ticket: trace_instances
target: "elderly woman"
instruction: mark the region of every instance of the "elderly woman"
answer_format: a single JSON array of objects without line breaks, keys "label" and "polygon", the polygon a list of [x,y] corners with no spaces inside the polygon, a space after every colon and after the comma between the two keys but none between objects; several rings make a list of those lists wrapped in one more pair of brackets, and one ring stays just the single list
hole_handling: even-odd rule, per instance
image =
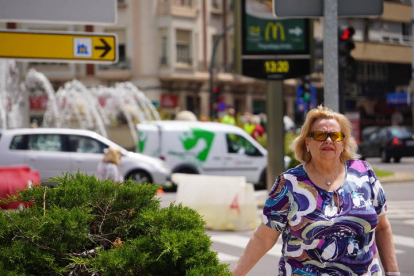
[{"label": "elderly woman", "polygon": [[279,175],[270,193],[263,210],[264,218],[263,222],[255,231],[234,270],[234,276],[246,275],[266,252],[272,248],[282,233],[283,244],[282,255],[278,265],[279,275],[382,275],[380,259],[386,275],[400,275],[395,254],[390,223],[385,215],[386,203],[383,189],[370,165],[366,162],[357,159],[356,150],[357,146],[351,135],[351,126],[346,117],[325,107],[320,106],[308,113],[300,134],[291,145],[296,157],[302,164]]}]

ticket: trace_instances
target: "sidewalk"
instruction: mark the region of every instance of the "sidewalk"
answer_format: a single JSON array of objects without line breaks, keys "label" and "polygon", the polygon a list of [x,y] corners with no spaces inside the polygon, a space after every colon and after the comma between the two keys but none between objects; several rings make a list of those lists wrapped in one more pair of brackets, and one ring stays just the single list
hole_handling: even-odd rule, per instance
[{"label": "sidewalk", "polygon": [[382,185],[383,184],[393,183],[410,182],[414,182],[414,173],[395,172],[394,175],[385,177],[380,177],[379,179]]}]

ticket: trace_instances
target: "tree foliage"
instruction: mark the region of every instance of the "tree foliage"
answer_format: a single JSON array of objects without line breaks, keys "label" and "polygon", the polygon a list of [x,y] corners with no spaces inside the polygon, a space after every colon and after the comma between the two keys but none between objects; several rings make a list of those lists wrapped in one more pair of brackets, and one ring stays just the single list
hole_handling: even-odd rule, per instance
[{"label": "tree foliage", "polygon": [[152,184],[138,185],[129,179],[122,184],[114,184],[111,180],[103,181],[79,173],[74,175],[70,174],[52,179],[59,184],[52,188],[43,186],[28,189],[9,199],[30,202],[32,207],[19,211],[0,211],[0,267],[1,275],[13,276],[18,275],[163,275],[231,275],[226,265],[220,264],[216,252],[210,251],[211,241],[204,231],[204,222],[196,211],[187,207],[172,204],[166,208],[161,208],[159,199],[155,197],[158,187]]}]

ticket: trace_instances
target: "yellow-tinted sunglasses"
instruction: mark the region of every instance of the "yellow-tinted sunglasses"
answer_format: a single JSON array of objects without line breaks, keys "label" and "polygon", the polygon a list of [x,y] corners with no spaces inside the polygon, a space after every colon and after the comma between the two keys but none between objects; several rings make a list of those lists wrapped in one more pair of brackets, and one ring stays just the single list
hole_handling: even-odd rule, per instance
[{"label": "yellow-tinted sunglasses", "polygon": [[329,132],[319,131],[315,131],[313,132],[308,134],[308,136],[318,141],[324,141],[329,137],[330,137],[332,141],[337,142],[343,141],[345,137],[344,133],[340,132]]}]

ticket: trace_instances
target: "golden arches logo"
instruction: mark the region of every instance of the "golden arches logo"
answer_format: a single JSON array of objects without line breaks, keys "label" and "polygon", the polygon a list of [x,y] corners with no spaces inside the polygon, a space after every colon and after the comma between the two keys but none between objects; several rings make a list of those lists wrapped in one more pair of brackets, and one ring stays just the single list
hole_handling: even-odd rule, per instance
[{"label": "golden arches logo", "polygon": [[273,40],[277,40],[278,38],[278,29],[280,32],[280,39],[283,41],[285,41],[285,33],[283,25],[279,22],[276,23],[271,22],[267,23],[265,30],[265,40],[268,41],[269,41],[270,38],[269,37],[271,33],[272,35]]}]

